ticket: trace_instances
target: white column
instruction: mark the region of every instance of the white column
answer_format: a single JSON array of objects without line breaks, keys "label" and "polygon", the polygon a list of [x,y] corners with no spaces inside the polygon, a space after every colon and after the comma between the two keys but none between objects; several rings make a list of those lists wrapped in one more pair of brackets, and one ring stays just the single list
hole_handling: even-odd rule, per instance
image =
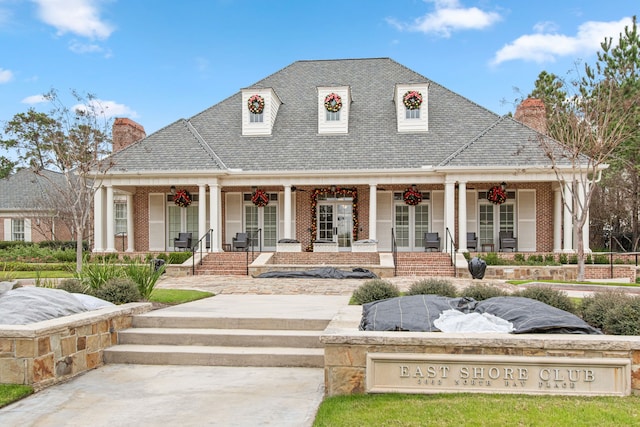
[{"label": "white column", "polygon": [[210,194],[210,226],[213,230],[211,238],[210,252],[221,252],[222,248],[221,244],[222,240],[222,227],[221,204],[221,189],[218,183],[214,184],[209,184]]},{"label": "white column", "polygon": [[565,183],[565,188],[564,195],[565,199],[563,206],[564,210],[563,221],[564,230],[563,237],[563,251],[569,253],[573,252],[573,224],[571,212],[568,206],[573,206],[573,193],[572,195],[570,184]]},{"label": "white column", "polygon": [[104,208],[104,187],[99,187],[94,194],[94,252],[104,252],[104,242],[103,238],[104,234],[104,214],[103,216]]},{"label": "white column", "polygon": [[134,213],[133,200],[133,195],[129,193],[126,197],[127,205],[127,247],[126,252],[134,252],[135,248],[134,239],[134,218],[133,211]]},{"label": "white column", "polygon": [[114,198],[113,187],[109,184],[106,188],[106,245],[105,252],[116,252],[115,246],[114,213]]},{"label": "white column", "polygon": [[[199,184],[199,190],[198,213],[198,234],[192,241],[194,245],[197,241],[203,237],[207,229],[206,226],[206,199],[207,201],[206,192],[206,184]],[[203,249],[206,250],[206,242],[207,241],[203,240]]]},{"label": "white column", "polygon": [[458,252],[468,252],[467,243],[467,217],[466,182],[459,182],[458,195]]},{"label": "white column", "polygon": [[377,184],[370,184],[369,209],[369,229],[368,238],[373,240],[377,240]]},{"label": "white column", "polygon": [[449,236],[446,231],[448,227],[451,236],[455,236],[455,181],[446,181],[445,184],[444,200],[445,212],[445,221],[444,225],[445,227],[444,234],[441,238],[442,250],[445,251],[449,243]]},{"label": "white column", "polygon": [[559,187],[554,189],[554,205],[553,228],[553,252],[560,252],[562,249],[562,230],[563,210],[562,195]]},{"label": "white column", "polygon": [[284,185],[284,239],[291,239],[293,235],[292,232],[292,189],[290,184]]}]

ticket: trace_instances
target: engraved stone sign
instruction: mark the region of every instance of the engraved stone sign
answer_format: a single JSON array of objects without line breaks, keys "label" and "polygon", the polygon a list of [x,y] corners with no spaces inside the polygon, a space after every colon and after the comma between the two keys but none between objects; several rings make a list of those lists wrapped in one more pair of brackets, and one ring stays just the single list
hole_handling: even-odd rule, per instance
[{"label": "engraved stone sign", "polygon": [[369,353],[367,357],[366,378],[366,392],[371,393],[409,393],[418,394],[459,392],[464,393],[508,393],[531,394],[586,395],[606,395],[625,396],[630,394],[630,374],[631,366],[629,360],[616,358],[597,359],[558,357],[541,357],[423,354],[377,353]]}]

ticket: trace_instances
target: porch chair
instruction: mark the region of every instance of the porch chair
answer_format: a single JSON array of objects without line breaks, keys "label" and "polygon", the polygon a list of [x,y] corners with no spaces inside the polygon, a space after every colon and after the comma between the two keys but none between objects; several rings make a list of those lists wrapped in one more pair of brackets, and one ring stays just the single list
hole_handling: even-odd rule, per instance
[{"label": "porch chair", "polygon": [[513,236],[513,231],[499,231],[499,251],[505,251],[505,249],[511,249],[513,253],[517,251],[517,238]]},{"label": "porch chair", "polygon": [[177,249],[191,249],[192,245],[192,233],[188,232],[189,233],[181,233],[183,232],[179,233],[177,238],[174,238],[174,248]]},{"label": "porch chair", "polygon": [[248,237],[247,233],[236,233],[236,236],[232,238],[232,244],[233,250],[247,250],[249,245]]},{"label": "porch chair", "polygon": [[424,234],[424,241],[425,251],[431,251],[431,249],[435,249],[436,251],[440,251],[440,238],[437,232],[428,232]]},{"label": "porch chair", "polygon": [[472,249],[472,247],[474,251],[477,251],[478,247],[478,240],[475,232],[467,232],[467,249]]}]

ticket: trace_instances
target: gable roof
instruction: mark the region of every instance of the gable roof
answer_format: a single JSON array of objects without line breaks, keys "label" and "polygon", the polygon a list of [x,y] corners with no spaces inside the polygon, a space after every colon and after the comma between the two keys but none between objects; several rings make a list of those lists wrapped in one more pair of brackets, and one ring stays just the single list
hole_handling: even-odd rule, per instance
[{"label": "gable roof", "polygon": [[55,182],[59,185],[64,185],[64,176],[56,172],[45,170],[36,173],[28,168],[20,170],[4,179],[0,179],[0,206],[0,210],[41,210],[45,209],[48,196],[47,190],[51,187],[51,182]]},{"label": "gable roof", "polygon": [[[114,172],[157,171],[220,171],[228,168],[260,172],[273,171],[346,170],[419,168],[423,166],[500,165],[549,164],[540,148],[535,150],[536,132],[508,118],[503,118],[388,58],[298,61],[255,83],[250,88],[273,88],[282,102],[271,135],[259,136],[242,136],[242,104],[241,91],[187,120],[179,120],[113,155]],[[427,103],[429,130],[423,133],[398,133],[394,92],[396,84],[423,83],[429,84]],[[350,86],[352,99],[348,133],[339,135],[318,135],[318,116],[317,87]],[[516,156],[504,156],[506,151],[517,151],[518,147],[527,147]]]}]

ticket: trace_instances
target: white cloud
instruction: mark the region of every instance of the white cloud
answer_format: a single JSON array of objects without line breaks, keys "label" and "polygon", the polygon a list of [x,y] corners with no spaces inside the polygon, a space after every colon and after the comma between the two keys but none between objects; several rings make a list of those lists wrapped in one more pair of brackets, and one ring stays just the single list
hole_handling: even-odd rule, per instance
[{"label": "white cloud", "polygon": [[99,39],[103,40],[109,37],[115,28],[101,19],[99,7],[101,0],[33,0],[38,6],[38,14],[41,20],[50,25],[56,28],[59,34],[71,33],[92,39]]},{"label": "white cloud", "polygon": [[43,96],[45,95],[33,95],[25,98],[21,101],[22,103],[27,104],[37,104],[47,102],[49,101]]},{"label": "white cloud", "polygon": [[478,30],[486,28],[501,20],[501,16],[497,13],[484,11],[476,7],[465,8],[461,6],[459,0],[424,0],[434,4],[435,11],[419,18],[410,24],[404,24],[394,19],[387,19],[388,24],[395,26],[399,30],[416,31],[428,34],[432,33],[447,38],[451,36],[452,32],[460,30]]},{"label": "white cloud", "polygon": [[[606,37],[613,37],[614,44],[618,39],[618,35],[624,31],[624,27],[632,24],[631,18],[627,17],[619,21],[605,22],[588,21],[580,25],[575,36],[546,32],[521,36],[514,41],[506,45],[497,52],[492,62],[496,64],[512,60],[520,60],[531,61],[540,63],[553,61],[560,56],[564,56],[584,54],[592,54],[600,49],[600,45]],[[546,30],[543,26],[537,24],[534,30]]]},{"label": "white cloud", "polygon": [[[108,101],[97,99],[93,99],[88,103],[95,112],[108,118],[125,116],[128,117],[135,118],[139,117],[138,113],[127,106],[123,104],[116,103],[115,101]],[[86,110],[88,105],[78,104],[73,107],[73,110]]]},{"label": "white cloud", "polygon": [[0,68],[0,84],[7,83],[13,79],[13,75],[12,71]]}]

